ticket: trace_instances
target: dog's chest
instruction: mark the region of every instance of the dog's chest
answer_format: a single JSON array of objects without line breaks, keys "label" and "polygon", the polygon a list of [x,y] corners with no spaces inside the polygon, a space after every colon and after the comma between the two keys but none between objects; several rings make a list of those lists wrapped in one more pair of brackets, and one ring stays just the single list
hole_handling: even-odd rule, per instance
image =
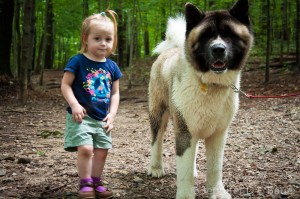
[{"label": "dog's chest", "polygon": [[234,93],[227,89],[210,86],[203,85],[198,81],[191,79],[188,81],[182,81],[174,80],[172,89],[173,91],[172,100],[176,109],[180,112],[184,119],[188,127],[189,131],[193,134],[197,134],[200,138],[204,138],[219,130],[223,130],[227,128],[233,117],[237,109],[238,100]]}]

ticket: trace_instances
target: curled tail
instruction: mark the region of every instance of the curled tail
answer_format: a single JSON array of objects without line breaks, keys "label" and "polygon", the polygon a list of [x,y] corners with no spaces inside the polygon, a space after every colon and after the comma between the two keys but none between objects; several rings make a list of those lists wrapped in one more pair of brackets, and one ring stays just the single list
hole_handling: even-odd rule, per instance
[{"label": "curled tail", "polygon": [[185,38],[186,26],[186,21],[184,16],[182,15],[178,15],[177,17],[173,18],[169,18],[168,22],[167,27],[166,33],[165,40],[158,44],[153,51],[153,54],[160,54],[165,51],[171,48],[177,47],[182,48],[184,47]]}]

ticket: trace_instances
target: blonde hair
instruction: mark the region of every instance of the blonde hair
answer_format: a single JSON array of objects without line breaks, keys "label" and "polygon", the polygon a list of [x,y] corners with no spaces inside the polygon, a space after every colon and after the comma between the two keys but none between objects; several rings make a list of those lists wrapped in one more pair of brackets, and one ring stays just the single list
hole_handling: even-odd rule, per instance
[{"label": "blonde hair", "polygon": [[[87,46],[84,41],[85,41],[85,38],[89,35],[90,31],[91,23],[93,20],[102,21],[110,21],[113,23],[114,27],[114,41],[112,50],[112,54],[116,54],[115,53],[117,46],[117,19],[116,21],[117,16],[116,12],[112,10],[105,10],[107,11],[95,14],[94,14],[88,17],[83,21],[81,29],[81,46],[80,53],[84,53],[87,52]],[[109,56],[108,54],[107,56]]]}]

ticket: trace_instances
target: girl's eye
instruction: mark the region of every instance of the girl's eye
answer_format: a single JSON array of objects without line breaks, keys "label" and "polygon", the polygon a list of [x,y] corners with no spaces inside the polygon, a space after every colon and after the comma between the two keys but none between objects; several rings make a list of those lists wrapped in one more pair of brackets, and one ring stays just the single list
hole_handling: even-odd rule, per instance
[{"label": "girl's eye", "polygon": [[108,42],[112,41],[112,38],[106,38],[107,43]]}]

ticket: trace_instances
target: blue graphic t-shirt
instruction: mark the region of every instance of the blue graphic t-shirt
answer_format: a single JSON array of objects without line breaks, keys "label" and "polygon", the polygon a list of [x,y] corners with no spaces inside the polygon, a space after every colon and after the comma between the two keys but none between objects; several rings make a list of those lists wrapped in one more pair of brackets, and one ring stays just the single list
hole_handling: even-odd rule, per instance
[{"label": "blue graphic t-shirt", "polygon": [[[72,72],[75,76],[75,78],[72,85],[72,89],[76,98],[81,105],[86,109],[88,115],[93,118],[97,120],[103,120],[109,112],[111,92],[113,84],[113,82],[121,78],[122,74],[119,68],[115,62],[107,58],[105,62],[99,62],[93,61],[89,59],[82,54],[77,54],[71,58],[64,70]],[[72,111],[70,107],[67,107],[67,111],[72,115]]]}]

